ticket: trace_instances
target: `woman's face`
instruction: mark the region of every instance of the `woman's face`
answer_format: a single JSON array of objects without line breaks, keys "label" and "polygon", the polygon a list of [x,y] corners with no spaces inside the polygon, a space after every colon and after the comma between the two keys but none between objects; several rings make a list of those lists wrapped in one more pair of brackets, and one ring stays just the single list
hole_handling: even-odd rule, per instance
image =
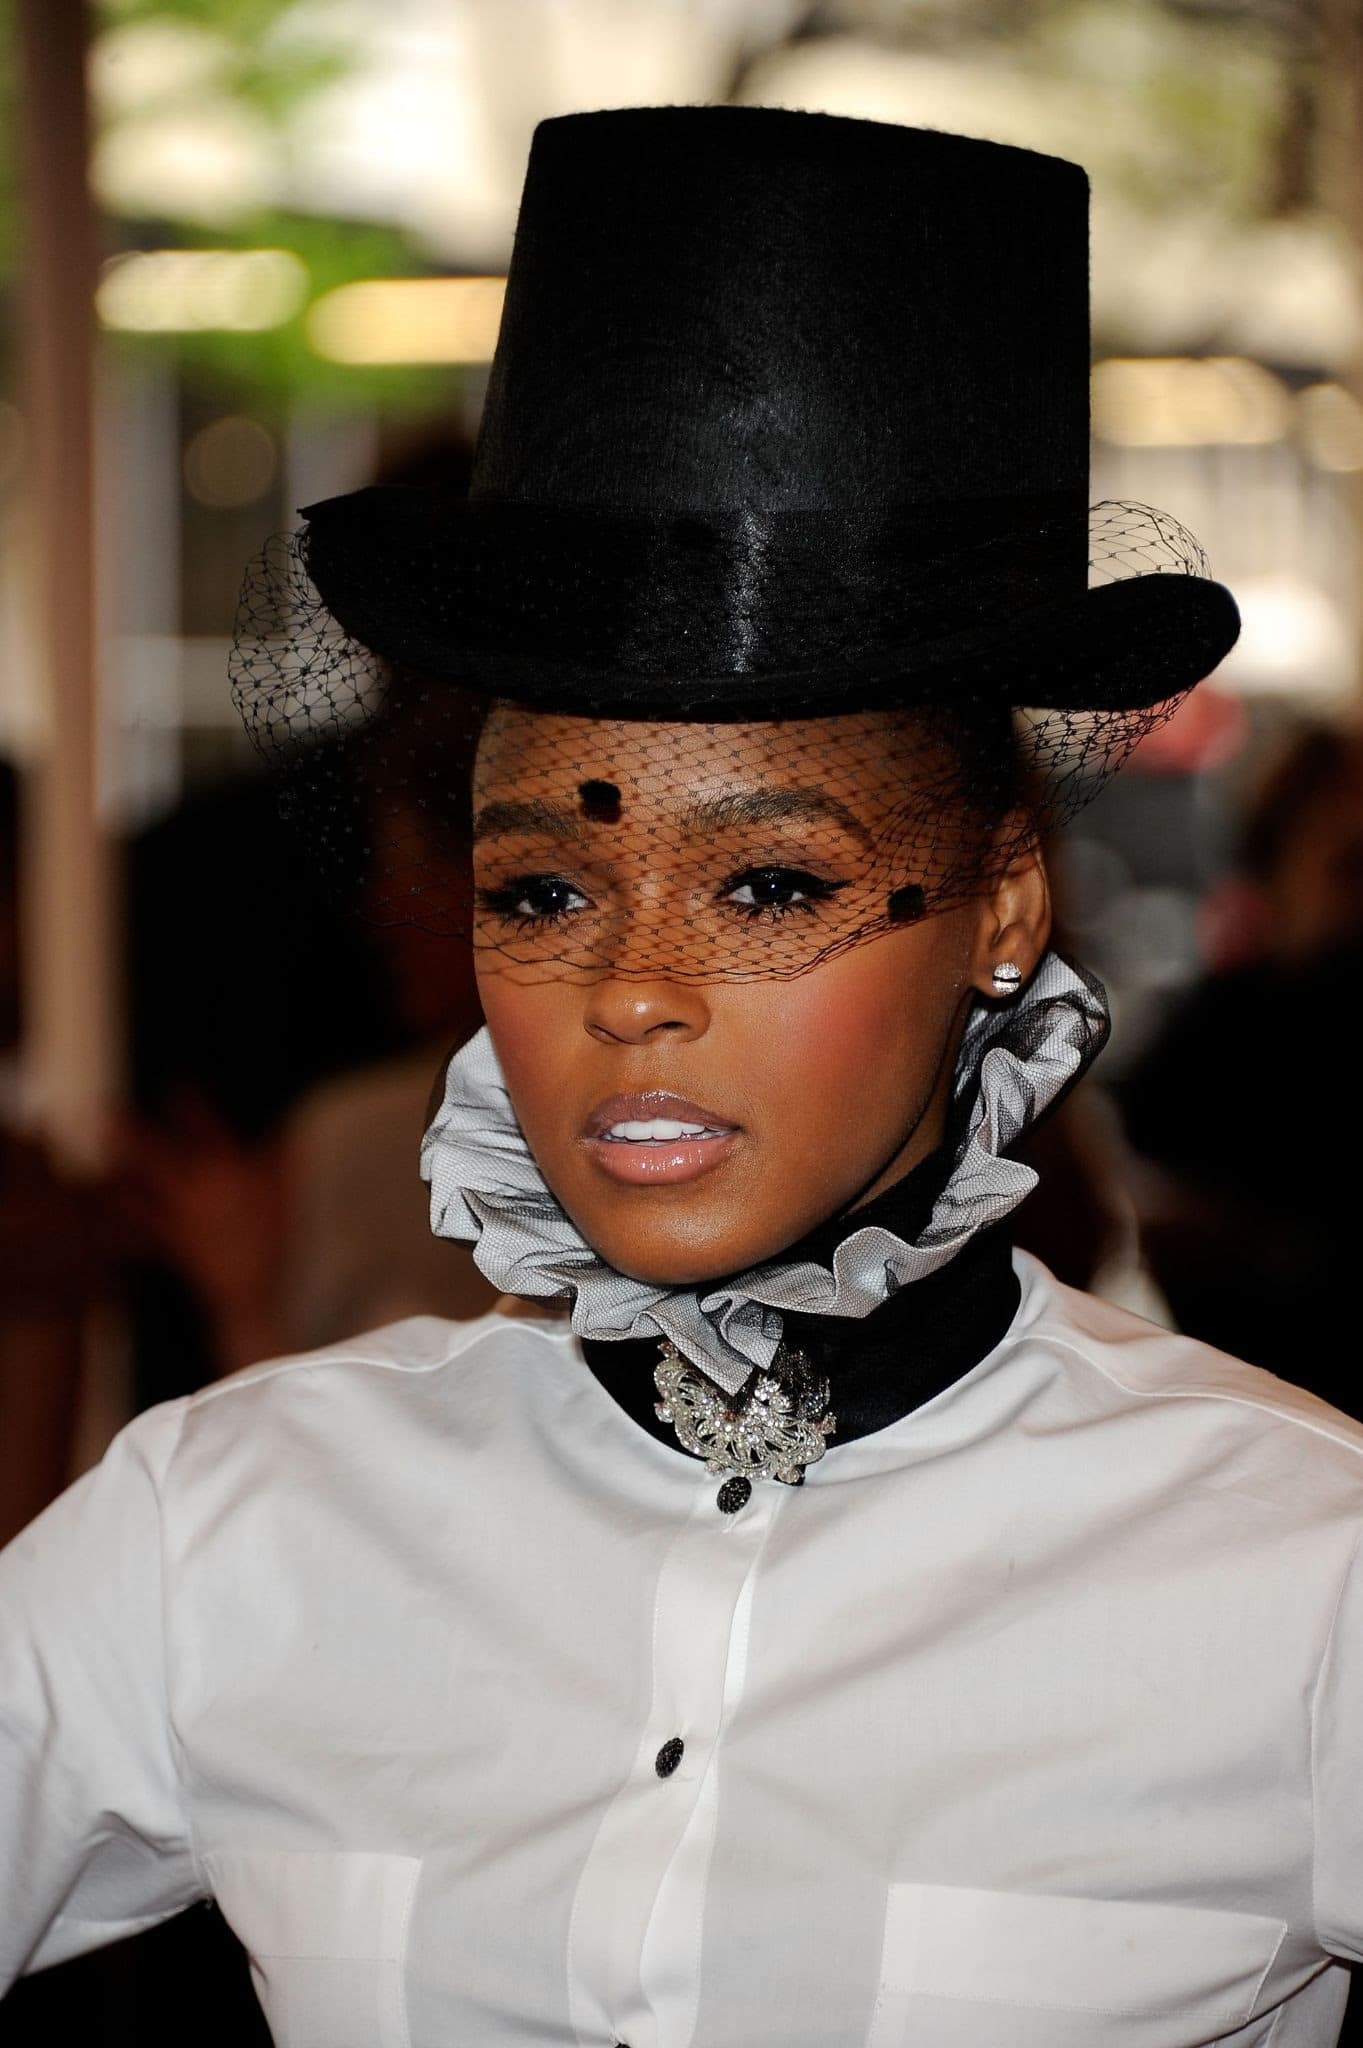
[{"label": "woman's face", "polygon": [[[1030,972],[1046,942],[1048,915],[1044,875],[1035,853],[1015,861],[986,894],[887,929],[796,972],[836,932],[883,912],[889,892],[913,885],[915,836],[922,852],[941,757],[906,719],[882,712],[749,726],[573,719],[501,702],[494,707],[480,742],[474,792],[479,991],[515,1113],[545,1181],[586,1240],[616,1269],[655,1285],[691,1284],[722,1277],[771,1257],[829,1216],[867,1201],[929,1154],[942,1138],[956,1049],[971,997],[1003,958]],[[715,960],[752,978],[702,978]]]}]

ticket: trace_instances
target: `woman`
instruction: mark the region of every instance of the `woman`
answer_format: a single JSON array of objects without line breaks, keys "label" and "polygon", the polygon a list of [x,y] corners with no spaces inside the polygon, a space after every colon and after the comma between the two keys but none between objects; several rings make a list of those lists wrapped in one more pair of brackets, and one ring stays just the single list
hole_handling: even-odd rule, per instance
[{"label": "woman", "polygon": [[394,886],[473,943],[487,1025],[452,1057],[422,1151],[436,1232],[466,1240],[507,1300],[473,1326],[418,1319],[151,1410],[11,1551],[3,1568],[7,1967],[35,1967],[214,1895],[246,1945],[276,2038],[297,2048],[540,2042],[1045,2048],[1330,2041],[1363,1933],[1357,1575],[1363,1434],[1309,1396],[1076,1293],[1007,1247],[1005,1220],[1032,1180],[1007,1151],[1090,1062],[1106,1031],[1098,986],[1051,952],[1039,834],[1226,651],[1236,610],[1171,523],[1129,508],[1087,517],[1086,181],[1073,164],[963,138],[763,110],[661,109],[570,117],[537,130],[469,507],[368,492],[313,509],[304,540],[253,587],[236,678],[259,737],[290,769],[294,812],[351,844],[302,730],[333,718],[429,818],[471,800],[472,886],[425,894],[419,865]]}]

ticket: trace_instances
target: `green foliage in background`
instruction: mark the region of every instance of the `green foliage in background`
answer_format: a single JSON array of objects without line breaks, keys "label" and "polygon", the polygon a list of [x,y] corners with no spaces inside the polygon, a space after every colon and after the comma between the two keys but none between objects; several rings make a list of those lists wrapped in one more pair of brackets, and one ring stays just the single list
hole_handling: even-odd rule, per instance
[{"label": "green foliage in background", "polygon": [[343,40],[319,44],[282,40],[273,34],[295,9],[297,0],[98,0],[91,12],[95,27],[127,27],[137,24],[176,24],[210,33],[221,49],[218,88],[277,121],[284,119],[312,92],[344,75],[348,60]]},{"label": "green foliage in background", "polygon": [[[1135,206],[1153,212],[1210,206],[1232,221],[1271,215],[1301,199],[1292,165],[1308,160],[1312,118],[1313,10],[1305,0],[1244,0],[1209,15],[1203,0],[824,0],[819,33],[860,35],[900,50],[933,52],[1004,72],[1038,94],[1064,87],[1102,114],[1086,131],[1086,161]],[[97,152],[133,134],[138,123],[223,117],[244,123],[286,193],[298,118],[314,97],[343,81],[357,60],[347,8],[299,8],[296,0],[90,0]],[[421,411],[449,394],[450,371],[345,367],[320,360],[307,344],[304,313],[265,333],[109,338],[118,351],[173,358],[191,389],[276,412],[305,402],[325,411],[355,407]],[[307,266],[313,296],[361,278],[420,275],[429,262],[402,228],[252,206],[208,219],[159,191],[153,205],[111,207],[105,232],[108,251],[165,246],[289,249]],[[15,258],[14,0],[0,0],[0,119],[9,147],[0,151],[0,283],[12,277]],[[156,40],[171,59],[161,66],[133,61]]]},{"label": "green foliage in background", "polygon": [[[357,223],[293,211],[247,209],[210,222],[163,213],[109,223],[111,250],[157,247],[284,248],[298,257],[309,274],[308,300],[285,325],[256,333],[204,332],[171,336],[112,334],[109,344],[128,357],[172,360],[189,389],[230,404],[250,400],[267,413],[302,401],[319,411],[364,407],[420,412],[449,397],[450,371],[334,365],[312,353],[305,333],[306,304],[334,287],[366,278],[412,276],[427,267],[402,230],[372,222]],[[112,87],[117,88],[120,50],[135,48],[140,33],[180,34],[189,59],[178,85],[173,62],[165,90],[129,109],[105,107],[106,122],[195,112],[202,104],[239,110],[250,118],[267,149],[281,165],[288,165],[291,123],[311,96],[344,80],[354,60],[344,34],[313,30],[303,37],[282,32],[297,13],[296,0],[100,0],[95,9],[95,101],[99,113],[101,51]]]},{"label": "green foliage in background", "polygon": [[1064,82],[1083,95],[1095,117],[1084,160],[1132,205],[1161,216],[1189,207],[1220,210],[1230,220],[1249,221],[1275,212],[1278,193],[1277,163],[1281,150],[1292,147],[1293,93],[1294,44],[1247,5],[1238,18],[1212,20],[1172,1],[1152,6],[1147,0],[1068,0],[1039,9],[1023,45],[1033,75]]},{"label": "green foliage in background", "polygon": [[309,273],[309,298],[294,319],[261,332],[211,331],[175,334],[109,333],[105,344],[130,361],[156,360],[177,366],[190,390],[228,406],[253,399],[268,413],[304,401],[321,414],[371,406],[386,412],[420,414],[449,401],[453,373],[449,367],[352,366],[333,363],[312,352],[305,330],[307,304],[337,286],[363,279],[419,275],[422,265],[403,233],[378,224],[337,221],[315,216],[273,212],[256,215],[223,233],[177,230],[173,224],[158,224],[160,232],[150,233],[146,222],[125,246],[287,249],[299,258]]}]

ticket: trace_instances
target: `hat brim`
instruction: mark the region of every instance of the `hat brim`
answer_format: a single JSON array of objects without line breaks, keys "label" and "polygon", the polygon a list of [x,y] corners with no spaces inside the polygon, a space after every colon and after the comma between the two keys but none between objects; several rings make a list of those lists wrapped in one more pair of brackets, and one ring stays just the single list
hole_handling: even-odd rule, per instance
[{"label": "hat brim", "polygon": [[[1209,577],[1170,571],[1124,576],[1100,586],[1017,608],[930,639],[877,641],[872,609],[854,651],[823,650],[807,666],[689,672],[684,634],[677,637],[675,665],[659,666],[656,643],[645,666],[620,657],[630,644],[628,594],[611,593],[612,615],[626,630],[589,657],[556,650],[550,603],[520,631],[513,615],[494,636],[465,603],[471,563],[459,560],[462,519],[414,517],[384,492],[364,492],[309,508],[303,556],[322,603],[345,632],[377,656],[396,665],[548,709],[614,717],[769,719],[899,704],[969,702],[1082,712],[1138,712],[1176,697],[1209,675],[1234,645],[1240,630],[1239,610],[1228,588]],[[545,597],[560,605],[574,602],[557,563],[545,577]]]}]

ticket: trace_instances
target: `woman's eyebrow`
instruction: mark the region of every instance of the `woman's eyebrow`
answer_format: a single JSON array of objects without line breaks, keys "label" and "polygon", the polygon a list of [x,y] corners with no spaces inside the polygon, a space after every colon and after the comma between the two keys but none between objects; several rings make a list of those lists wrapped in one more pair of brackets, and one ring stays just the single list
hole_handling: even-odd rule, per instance
[{"label": "woman's eyebrow", "polygon": [[[691,836],[739,825],[759,825],[780,822],[832,822],[869,847],[873,837],[846,805],[825,791],[806,787],[733,791],[689,803],[679,816],[680,830]],[[490,802],[477,813],[472,831],[475,841],[515,833],[537,833],[560,839],[584,842],[589,838],[580,815],[545,799],[505,799]]]},{"label": "woman's eyebrow", "polygon": [[697,801],[686,808],[680,821],[687,832],[709,831],[735,824],[760,824],[786,821],[835,823],[865,844],[872,845],[872,836],[858,818],[841,801],[822,790],[807,788],[738,791]]},{"label": "woman's eyebrow", "polygon": [[473,836],[476,840],[516,833],[536,833],[562,839],[585,841],[587,836],[581,819],[562,807],[544,799],[493,800],[478,811],[473,823]]}]

